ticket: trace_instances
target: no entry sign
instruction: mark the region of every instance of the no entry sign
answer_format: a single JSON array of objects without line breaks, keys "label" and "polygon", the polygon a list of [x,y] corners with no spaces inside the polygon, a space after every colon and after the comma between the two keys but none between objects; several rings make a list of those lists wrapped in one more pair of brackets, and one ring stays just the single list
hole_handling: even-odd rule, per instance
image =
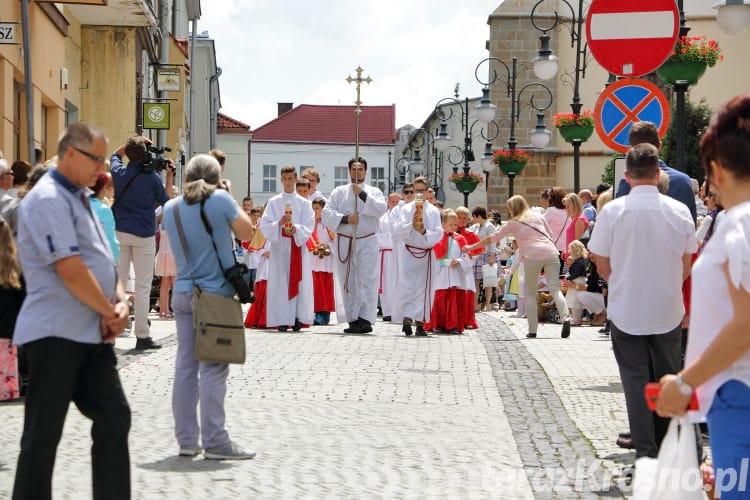
[{"label": "no entry sign", "polygon": [[640,121],[649,121],[654,123],[658,129],[660,139],[665,134],[669,124],[669,104],[665,96],[657,86],[646,80],[640,79],[622,79],[608,86],[600,95],[595,108],[595,130],[604,144],[619,152],[626,152],[629,148],[628,134],[633,123]]},{"label": "no entry sign", "polygon": [[669,56],[678,38],[679,32],[679,14],[675,0],[593,0],[589,9],[586,21],[586,34],[589,47],[594,58],[604,69],[618,76],[632,77],[644,75],[657,69]]}]

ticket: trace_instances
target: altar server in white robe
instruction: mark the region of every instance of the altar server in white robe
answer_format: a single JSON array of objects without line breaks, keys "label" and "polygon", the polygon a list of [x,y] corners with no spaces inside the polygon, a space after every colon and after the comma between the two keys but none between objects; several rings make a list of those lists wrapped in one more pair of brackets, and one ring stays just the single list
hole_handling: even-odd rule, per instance
[{"label": "altar server in white robe", "polygon": [[295,332],[314,323],[312,275],[310,255],[306,248],[306,243],[312,233],[315,219],[310,201],[298,195],[295,191],[297,176],[295,166],[286,166],[281,168],[281,183],[284,191],[268,201],[260,223],[261,229],[270,245],[270,251],[267,290],[267,327],[275,327],[280,331],[287,331],[290,326]]},{"label": "altar server in white robe", "polygon": [[334,252],[336,259],[335,276],[343,297],[343,312],[337,306],[337,317],[341,319],[345,318],[349,325],[343,332],[348,333],[370,333],[377,316],[378,280],[377,266],[378,248],[376,234],[378,230],[380,217],[387,211],[387,205],[382,191],[376,187],[365,184],[367,161],[360,157],[351,159],[348,164],[351,183],[339,186],[333,190],[323,211],[323,223],[336,233]]},{"label": "altar server in white robe", "polygon": [[393,242],[390,216],[394,209],[396,209],[401,198],[400,193],[391,193],[388,198],[388,212],[381,216],[377,236],[379,251],[379,295],[381,308],[384,322],[390,322],[394,313],[397,300],[397,290],[396,286],[397,270],[397,262]]},{"label": "altar server in white robe", "polygon": [[[422,324],[429,322],[433,299],[432,281],[435,263],[431,248],[442,239],[443,235],[440,213],[436,207],[421,198],[427,190],[428,184],[424,177],[418,177],[413,183],[417,199],[400,207],[399,212],[399,222],[395,224],[393,233],[401,247],[398,252],[398,264],[399,274],[397,279],[399,294],[399,302],[402,318],[402,331],[408,336],[413,334],[412,324],[416,323],[416,336],[427,336]],[[415,214],[418,214],[421,205],[421,223],[415,220]]]}]

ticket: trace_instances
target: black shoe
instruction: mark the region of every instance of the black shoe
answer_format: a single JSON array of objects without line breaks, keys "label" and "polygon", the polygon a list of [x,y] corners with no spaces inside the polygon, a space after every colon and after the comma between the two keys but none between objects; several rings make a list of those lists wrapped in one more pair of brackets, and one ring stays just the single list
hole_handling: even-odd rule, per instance
[{"label": "black shoe", "polygon": [[609,328],[605,327],[598,330],[598,333],[605,335],[609,335],[610,332]]},{"label": "black shoe", "polygon": [[631,436],[632,436],[630,431],[624,431],[626,432],[622,432],[618,433],[618,437],[623,438],[631,438]]},{"label": "black shoe", "polygon": [[155,343],[151,337],[144,338],[137,338],[135,349],[139,349],[143,350],[148,349],[160,349],[162,346],[159,344]]},{"label": "black shoe", "polygon": [[428,336],[427,332],[424,330],[422,325],[420,324],[418,324],[416,328],[416,332],[415,335],[418,336]]},{"label": "black shoe", "polygon": [[530,332],[528,334],[527,332],[526,338],[536,338],[538,334]]},{"label": "black shoe", "polygon": [[403,331],[406,336],[411,336],[413,333],[411,324],[405,323],[402,327],[402,333]]},{"label": "black shoe", "polygon": [[462,332],[460,330],[456,329],[452,329],[448,332],[451,334],[461,334]]},{"label": "black shoe", "polygon": [[570,335],[570,330],[571,326],[570,321],[564,321],[562,327],[561,334],[561,338],[568,338]]},{"label": "black shoe", "polygon": [[366,320],[360,318],[359,331],[358,333],[371,333],[373,330],[370,322]]},{"label": "black shoe", "polygon": [[302,327],[302,326],[298,319],[295,319],[295,322],[291,329],[294,331],[300,331]]},{"label": "black shoe", "polygon": [[360,331],[361,325],[361,321],[362,320],[358,319],[357,320],[350,322],[348,328],[344,329],[344,333],[361,333]]},{"label": "black shoe", "polygon": [[283,326],[279,326],[277,329],[278,332],[287,332],[288,328],[288,326],[284,325]]},{"label": "black shoe", "polygon": [[382,318],[383,322],[390,322],[392,318],[391,316],[383,316]]}]

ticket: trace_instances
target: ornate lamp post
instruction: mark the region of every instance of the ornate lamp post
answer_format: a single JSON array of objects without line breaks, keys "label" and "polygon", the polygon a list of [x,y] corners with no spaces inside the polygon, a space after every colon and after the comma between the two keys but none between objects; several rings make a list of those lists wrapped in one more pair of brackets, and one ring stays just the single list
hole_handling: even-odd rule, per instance
[{"label": "ornate lamp post", "polygon": [[402,156],[395,161],[394,167],[395,177],[393,183],[393,188],[396,189],[402,187],[406,184],[406,176],[407,172],[411,172],[410,168],[411,158],[406,156]]},{"label": "ornate lamp post", "polygon": [[430,132],[424,128],[417,128],[410,133],[407,144],[411,153],[410,169],[414,176],[425,175],[428,180],[432,180],[432,187],[437,196],[442,185],[442,173],[437,151],[434,146],[434,138]]},{"label": "ornate lamp post", "polygon": [[[569,29],[571,37],[571,47],[575,47],[576,60],[573,77],[573,98],[571,104],[571,109],[574,115],[579,116],[582,106],[579,89],[581,78],[585,78],[586,66],[586,55],[587,45],[582,43],[583,25],[585,21],[583,0],[577,0],[577,13],[571,4],[566,0],[559,0],[570,9],[572,22]],[[541,26],[537,19],[537,8],[547,0],[539,0],[532,9],[530,18],[533,26],[543,33],[540,37],[540,49],[533,61],[533,71],[538,78],[545,80],[550,80],[557,74],[558,66],[558,57],[552,54],[548,32],[556,28],[560,22],[558,13],[554,11],[554,20],[550,26]],[[570,141],[573,146],[574,170],[574,189],[576,193],[580,190],[580,148],[584,140],[574,139]]]},{"label": "ornate lamp post", "polygon": [[[485,102],[489,103],[489,94],[490,86],[504,77],[507,96],[511,102],[510,114],[508,120],[510,126],[508,148],[511,152],[515,151],[518,144],[516,136],[516,123],[520,121],[521,99],[526,91],[530,92],[528,104],[536,111],[537,122],[534,128],[528,132],[532,148],[544,148],[549,144],[551,133],[544,123],[544,112],[552,105],[553,97],[551,90],[545,85],[539,82],[531,82],[518,89],[517,84],[517,73],[518,67],[517,58],[513,58],[511,66],[499,58],[490,57],[480,62],[475,71],[475,77],[483,86],[483,93],[480,105]],[[489,174],[495,167],[492,156],[491,140],[499,135],[499,127],[495,135],[487,140],[481,165],[489,180]],[[509,177],[509,197],[513,196],[513,184],[515,176],[519,174],[523,167],[504,168],[501,164],[501,169]],[[479,68],[485,61],[490,63],[489,79],[485,82],[481,79],[478,73]],[[499,64],[505,69],[505,75],[497,72],[493,66],[493,62]],[[542,104],[534,98],[540,91],[546,99],[541,99]],[[484,109],[492,109],[493,113],[489,120],[493,119],[496,108],[488,108]]]}]

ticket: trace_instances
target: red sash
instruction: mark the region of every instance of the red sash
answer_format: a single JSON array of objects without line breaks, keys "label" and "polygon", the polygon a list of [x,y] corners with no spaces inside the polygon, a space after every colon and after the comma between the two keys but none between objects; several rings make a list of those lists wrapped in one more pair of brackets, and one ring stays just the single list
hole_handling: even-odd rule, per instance
[{"label": "red sash", "polygon": [[290,256],[289,281],[288,288],[288,299],[295,298],[299,292],[299,284],[302,279],[302,260],[301,247],[296,244],[292,235],[287,236],[282,234],[282,236],[290,239],[290,247],[291,251]]},{"label": "red sash", "polygon": [[[468,230],[468,229],[464,227],[457,230],[458,234],[462,235],[467,243],[467,244],[472,245],[479,242],[480,238],[473,232]],[[468,252],[471,257],[479,255],[483,253],[485,247],[480,247]]]}]

